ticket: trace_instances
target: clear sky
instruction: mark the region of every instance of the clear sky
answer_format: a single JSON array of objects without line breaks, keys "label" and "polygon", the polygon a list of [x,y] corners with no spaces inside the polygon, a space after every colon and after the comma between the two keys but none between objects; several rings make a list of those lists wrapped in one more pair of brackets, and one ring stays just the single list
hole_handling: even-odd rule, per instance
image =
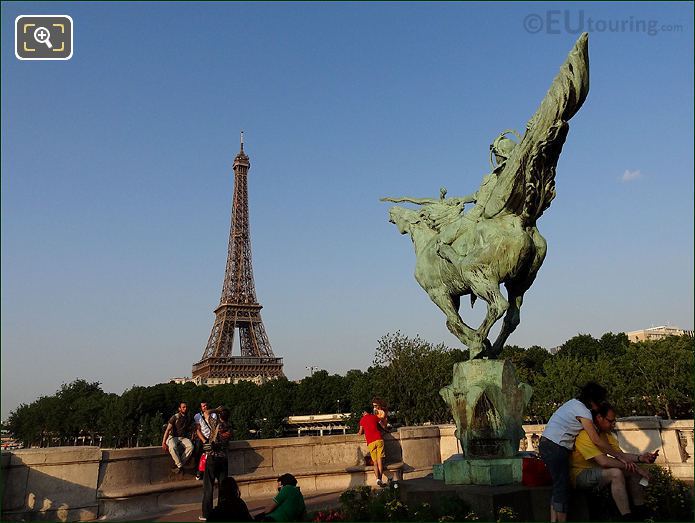
[{"label": "clear sky", "polygon": [[[578,333],[622,332],[666,323],[693,328],[693,3],[432,3],[36,3],[2,2],[2,416],[78,377],[101,382],[110,393],[188,375],[202,354],[219,300],[225,264],[233,182],[232,164],[243,128],[250,160],[249,199],[255,280],[265,326],[275,354],[284,358],[287,377],[299,380],[311,365],[337,373],[370,366],[379,336],[394,331],[460,347],[444,325],[444,318],[413,278],[415,258],[410,240],[389,223],[382,195],[436,196],[443,184],[452,196],[473,193],[488,170],[488,144],[504,128],[524,129],[582,28],[590,31],[591,92],[572,124],[557,170],[557,197],[538,225],[548,244],[548,256],[522,308],[522,323],[508,343],[554,347]],[[21,62],[14,57],[14,19],[19,14],[70,14],[74,21],[75,53],[70,61]],[[473,312],[463,306],[464,318],[476,324],[482,316],[480,301]]]}]

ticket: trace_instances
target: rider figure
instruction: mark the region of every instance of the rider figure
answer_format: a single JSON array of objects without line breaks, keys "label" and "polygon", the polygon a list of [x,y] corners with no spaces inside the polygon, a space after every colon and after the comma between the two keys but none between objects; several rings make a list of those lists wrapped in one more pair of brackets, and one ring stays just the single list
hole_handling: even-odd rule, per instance
[{"label": "rider figure", "polygon": [[492,170],[489,174],[485,175],[478,190],[474,193],[461,199],[467,203],[476,203],[472,209],[463,215],[463,219],[442,230],[438,238],[437,252],[443,257],[451,261],[458,257],[451,246],[473,222],[479,221],[487,203],[492,195],[497,184],[497,180],[513,150],[517,143],[505,136],[512,131],[505,131],[498,136],[490,146],[490,162]]},{"label": "rider figure", "polygon": [[[446,188],[441,187],[439,199],[401,197],[403,198],[382,198],[381,201],[387,201],[397,203],[405,202],[423,206],[420,212],[420,216],[429,227],[438,232],[437,245],[438,254],[452,263],[461,257],[450,247],[472,223],[479,221],[487,203],[492,195],[497,184],[497,179],[517,143],[505,136],[513,131],[504,131],[493,142],[490,146],[490,162],[492,171],[483,177],[481,185],[475,193],[462,197],[446,198]],[[468,203],[476,203],[470,211],[464,213],[464,206]]]}]

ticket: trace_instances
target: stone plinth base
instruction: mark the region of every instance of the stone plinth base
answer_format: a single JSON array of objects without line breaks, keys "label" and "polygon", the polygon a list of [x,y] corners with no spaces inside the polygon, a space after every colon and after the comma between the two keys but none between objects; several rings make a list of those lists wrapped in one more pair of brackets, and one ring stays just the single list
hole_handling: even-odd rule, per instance
[{"label": "stone plinth base", "polygon": [[522,457],[516,457],[512,458],[466,459],[460,454],[456,454],[441,464],[435,464],[433,468],[433,478],[439,480],[443,480],[448,485],[476,485],[495,486],[515,484],[520,484],[522,479]]},{"label": "stone plinth base", "polygon": [[519,521],[548,521],[550,500],[550,487],[525,487],[519,484],[515,485],[493,486],[463,485],[447,485],[440,481],[436,481],[430,478],[401,481],[403,498],[408,506],[415,506],[420,503],[426,502],[436,506],[439,502],[454,497],[460,498],[479,516],[481,521],[497,521],[499,509],[503,507],[512,508],[519,517]]}]

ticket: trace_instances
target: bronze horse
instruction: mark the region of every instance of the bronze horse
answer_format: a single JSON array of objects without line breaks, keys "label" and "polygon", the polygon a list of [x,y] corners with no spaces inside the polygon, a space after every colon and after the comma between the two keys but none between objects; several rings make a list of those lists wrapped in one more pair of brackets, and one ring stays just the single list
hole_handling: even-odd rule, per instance
[{"label": "bronze horse", "polygon": [[[555,175],[557,162],[569,129],[568,122],[583,104],[589,89],[588,36],[585,32],[578,39],[539,108],[529,121],[525,132],[519,143],[515,144],[501,135],[490,148],[499,163],[484,179],[480,189],[469,197],[447,199],[443,188],[440,199],[384,198],[385,201],[414,203],[422,206],[418,211],[398,206],[389,209],[389,217],[402,234],[410,233],[416,253],[415,278],[432,300],[446,315],[448,329],[470,349],[470,357],[496,357],[520,321],[520,310],[525,292],[530,288],[546,256],[546,242],[536,227],[537,220],[549,206],[555,195]],[[470,294],[472,304],[477,297],[487,302],[487,314],[477,330],[465,324],[459,313],[460,298]],[[488,339],[490,329],[503,315],[504,319],[500,333],[493,344]],[[464,204],[474,202],[472,210],[464,211]],[[506,299],[499,288],[503,283],[507,292]]]}]

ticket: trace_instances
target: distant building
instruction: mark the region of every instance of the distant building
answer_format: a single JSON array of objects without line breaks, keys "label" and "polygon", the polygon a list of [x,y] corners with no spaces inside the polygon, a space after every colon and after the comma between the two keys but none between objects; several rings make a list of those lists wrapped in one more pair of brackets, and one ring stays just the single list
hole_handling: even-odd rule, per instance
[{"label": "distant building", "polygon": [[213,386],[225,384],[235,384],[241,381],[249,381],[260,385],[272,379],[267,376],[261,375],[260,374],[254,377],[240,377],[234,378],[229,376],[225,377],[206,377],[198,376],[193,378],[189,377],[176,377],[170,378],[169,383],[183,384],[188,383],[193,383],[198,386],[200,385]]},{"label": "distant building", "polygon": [[560,345],[549,349],[547,349],[550,354],[553,355],[557,354],[557,353],[562,347],[562,345]]},{"label": "distant building", "polygon": [[679,328],[679,327],[667,325],[668,326],[658,326],[626,333],[630,342],[635,342],[664,339],[669,336],[686,336],[693,337],[695,331],[691,330],[684,330]]},{"label": "distant building", "polygon": [[347,422],[349,415],[341,414],[317,414],[319,415],[290,416],[284,420],[284,436],[317,435],[346,434],[348,429]]},{"label": "distant building", "polygon": [[15,439],[13,435],[7,429],[2,429],[1,436],[1,450],[14,450],[23,448],[23,443]]}]

